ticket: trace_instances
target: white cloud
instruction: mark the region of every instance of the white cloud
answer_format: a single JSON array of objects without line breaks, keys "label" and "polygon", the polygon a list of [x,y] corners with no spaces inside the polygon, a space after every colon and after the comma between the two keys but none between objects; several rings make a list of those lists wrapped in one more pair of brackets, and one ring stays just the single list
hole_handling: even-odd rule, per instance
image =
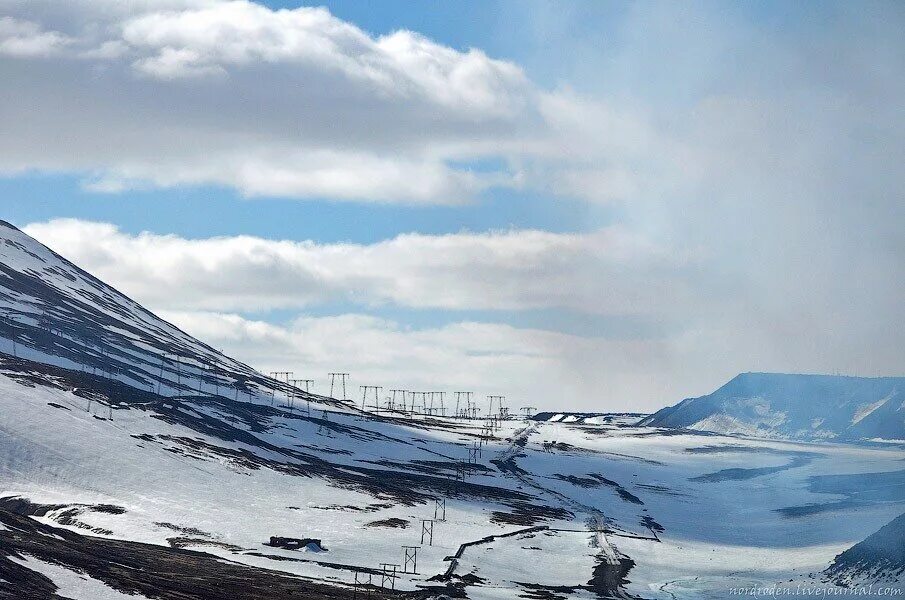
[{"label": "white cloud", "polygon": [[[314,392],[327,393],[330,384],[325,374],[339,370],[351,372],[350,397],[360,398],[357,385],[383,385],[385,393],[394,388],[422,391],[472,390],[482,403],[486,394],[504,394],[512,411],[528,405],[550,410],[562,405],[563,397],[573,409],[600,410],[649,410],[694,388],[689,376],[681,374],[666,351],[672,342],[656,341],[613,341],[493,324],[465,322],[414,330],[393,321],[356,314],[316,318],[299,318],[284,326],[248,320],[233,314],[165,311],[162,315],[189,332],[264,370],[291,370],[299,377],[315,378]],[[447,402],[453,402],[452,394],[447,394]]]},{"label": "white cloud", "polygon": [[17,19],[10,17],[0,17],[0,54],[16,57],[47,57],[59,52],[72,41],[66,36],[56,31],[46,31],[38,24],[30,21]]},{"label": "white cloud", "polygon": [[[11,93],[3,109],[10,127],[0,144],[0,172],[15,173],[30,169],[84,173],[90,190],[112,192],[147,186],[227,185],[246,195],[389,202],[455,204],[466,202],[487,187],[518,185],[515,174],[504,168],[494,173],[476,173],[461,165],[515,148],[540,122],[537,109],[539,92],[514,63],[493,59],[478,49],[456,51],[408,30],[375,37],[319,8],[271,9],[248,1],[144,3],[78,2],[61,7],[40,0],[26,3],[6,0],[5,9],[16,16],[0,20],[0,51],[18,56],[0,65],[0,74]],[[28,60],[54,52],[60,57],[55,61]]]},{"label": "white cloud", "polygon": [[25,230],[75,262],[151,306],[173,309],[238,310],[242,311],[305,307],[339,301],[366,305],[390,304],[404,307],[460,310],[566,308],[585,313],[611,315],[640,315],[660,318],[690,304],[692,276],[682,270],[692,270],[703,258],[695,253],[664,248],[614,227],[587,234],[561,234],[532,230],[436,235],[407,234],[369,245],[346,243],[327,244],[269,240],[247,236],[193,240],[170,235],[127,234],[108,224],[63,219],[28,225]]},{"label": "white cloud", "polygon": [[[125,234],[112,225],[70,220],[27,225],[26,232],[192,333],[261,368],[316,373],[340,369],[353,370],[361,383],[404,386],[498,388],[535,405],[549,407],[566,394],[572,406],[589,409],[650,408],[688,395],[705,393],[741,371],[847,372],[874,375],[896,373],[901,365],[900,335],[889,316],[899,311],[901,295],[874,292],[901,286],[884,278],[898,267],[880,260],[851,275],[865,286],[830,280],[789,255],[781,271],[795,271],[796,278],[787,280],[757,268],[740,274],[725,268],[726,258],[654,243],[616,228],[585,234],[559,234],[529,230],[427,236],[413,233],[371,244],[277,241],[245,236],[192,240],[173,235]],[[418,328],[364,314],[300,318],[285,327],[232,315],[276,308],[338,312],[351,305],[366,313],[381,305],[423,310],[420,317],[449,325]],[[460,311],[485,310],[484,319],[505,321],[524,309],[570,310],[574,322],[587,324],[578,334],[558,333],[556,318],[535,329],[494,322],[464,323]],[[627,333],[595,328],[595,319],[628,317],[654,326]]]},{"label": "white cloud", "polygon": [[433,42],[413,32],[401,31],[375,39],[353,25],[335,18],[325,8],[307,8],[272,10],[252,2],[232,1],[191,10],[152,13],[129,20],[123,26],[123,39],[134,47],[146,50],[151,54],[136,61],[135,66],[141,71],[164,79],[228,73],[234,69],[262,63],[296,65],[339,72],[375,93],[400,100],[421,96],[438,105],[465,112],[472,117],[513,114],[527,89],[527,81],[517,65],[489,58],[479,50],[460,52]]}]

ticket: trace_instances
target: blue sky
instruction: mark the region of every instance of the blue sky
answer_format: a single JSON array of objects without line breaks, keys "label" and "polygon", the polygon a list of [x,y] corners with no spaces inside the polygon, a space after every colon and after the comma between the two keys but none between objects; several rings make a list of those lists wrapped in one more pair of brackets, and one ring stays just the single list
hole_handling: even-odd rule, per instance
[{"label": "blue sky", "polygon": [[265,3],[176,0],[149,4],[86,0],[66,6],[10,0],[0,4],[0,76],[10,84],[0,102],[0,202],[4,217],[163,315],[261,369],[351,370],[384,385],[497,386],[542,407],[564,393],[580,408],[647,410],[712,388],[741,370],[892,374],[901,372],[903,154],[901,4],[798,3],[404,2]]}]

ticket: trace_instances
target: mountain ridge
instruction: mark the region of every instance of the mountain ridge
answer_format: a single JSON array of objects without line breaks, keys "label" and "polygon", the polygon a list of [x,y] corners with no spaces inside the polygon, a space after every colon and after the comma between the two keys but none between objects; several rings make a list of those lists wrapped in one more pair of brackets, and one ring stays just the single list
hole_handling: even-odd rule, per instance
[{"label": "mountain ridge", "polygon": [[748,372],[739,374],[710,394],[693,398],[687,398],[672,406],[666,407],[641,420],[639,424],[659,427],[682,428],[771,437],[820,440],[905,439],[905,377],[862,377],[843,375]]}]

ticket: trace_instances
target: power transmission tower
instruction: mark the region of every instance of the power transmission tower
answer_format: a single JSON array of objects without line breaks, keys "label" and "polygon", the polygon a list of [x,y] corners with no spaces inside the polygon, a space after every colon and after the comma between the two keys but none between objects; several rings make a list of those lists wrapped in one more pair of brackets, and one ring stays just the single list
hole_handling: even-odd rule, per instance
[{"label": "power transmission tower", "polygon": [[304,388],[306,404],[306,416],[310,416],[310,391],[309,386],[314,384],[314,379],[291,379],[290,384],[294,387],[301,389],[302,384]]},{"label": "power transmission tower", "polygon": [[[293,372],[289,371],[275,371],[268,373],[271,378],[281,382],[285,381],[288,385]],[[273,405],[275,400],[275,387],[271,387],[271,405]]]},{"label": "power transmission tower", "polygon": [[334,399],[334,385],[337,377],[339,377],[341,381],[341,385],[343,394],[342,400],[348,400],[346,392],[346,381],[349,376],[349,373],[334,372],[328,374],[330,378],[330,397]]},{"label": "power transmission tower", "polygon": [[[455,417],[460,418],[463,416],[467,416],[471,405],[471,399],[474,393],[475,392],[462,391],[458,391],[454,393],[456,402]],[[463,398],[465,402],[465,409],[461,408],[461,405]]]},{"label": "power transmission tower", "polygon": [[433,533],[434,529],[434,521],[431,519],[422,519],[421,540],[422,546],[427,538],[428,542],[428,546],[432,546]]},{"label": "power transmission tower", "polygon": [[386,588],[387,581],[389,581],[391,585],[391,589],[395,591],[395,581],[398,576],[397,571],[400,565],[391,563],[381,563],[381,588]]},{"label": "power transmission tower", "polygon": [[18,334],[15,327],[11,324],[14,322],[17,324],[19,323],[18,316],[13,314],[9,312],[3,313],[3,318],[10,322],[11,335],[10,339],[12,343],[13,351],[13,356],[17,358],[17,341]]},{"label": "power transmission tower", "polygon": [[317,432],[320,436],[325,429],[327,433],[327,436],[330,437],[330,428],[324,425],[325,422],[329,422],[329,418],[328,413],[326,409],[322,410],[321,421]]},{"label": "power transmission tower", "polygon": [[402,546],[404,552],[403,573],[408,574],[417,574],[417,552],[420,546]]},{"label": "power transmission tower", "polygon": [[160,372],[157,385],[157,395],[159,396],[161,393],[161,386],[163,377],[164,367],[164,358],[168,356],[168,353],[164,353],[160,358]]},{"label": "power transmission tower", "polygon": [[434,520],[442,521],[446,521],[446,498],[440,498],[435,500]]},{"label": "power transmission tower", "polygon": [[390,391],[392,395],[390,402],[390,410],[395,410],[397,393],[401,394],[402,400],[402,411],[405,412],[406,405],[405,398],[407,390],[399,389],[391,389]]},{"label": "power transmission tower", "polygon": [[488,416],[493,415],[493,405],[495,399],[497,401],[498,411],[499,414],[502,414],[504,396],[500,395],[488,395],[487,397],[489,404]]},{"label": "power transmission tower", "polygon": [[383,389],[382,386],[364,385],[359,386],[362,391],[362,406],[361,408],[362,412],[366,412],[366,400],[367,394],[369,390],[374,390],[374,404],[377,411],[379,414],[379,390]]},{"label": "power transmission tower", "polygon": [[304,387],[305,394],[310,393],[309,386],[314,384],[314,379],[293,379],[289,381],[293,387],[297,387],[301,389],[302,384]]},{"label": "power transmission tower", "polygon": [[[371,597],[372,576],[372,572],[364,572],[358,569],[354,569],[353,594],[353,600],[357,600],[360,588],[364,587],[367,599]],[[365,575],[367,576],[367,580],[364,579]]]},{"label": "power transmission tower", "polygon": [[476,464],[480,455],[481,455],[481,451],[480,447],[477,442],[474,442],[472,446],[468,448],[469,452],[469,456],[468,461],[469,463]]}]

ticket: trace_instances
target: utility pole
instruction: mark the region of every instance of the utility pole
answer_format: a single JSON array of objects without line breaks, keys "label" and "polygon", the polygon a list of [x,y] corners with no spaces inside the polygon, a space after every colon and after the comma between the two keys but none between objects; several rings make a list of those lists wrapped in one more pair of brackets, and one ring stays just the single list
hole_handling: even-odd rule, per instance
[{"label": "utility pole", "polygon": [[431,519],[422,519],[421,544],[423,545],[426,538],[428,541],[428,545],[432,546],[433,533],[434,527],[434,521]]},{"label": "utility pole", "polygon": [[406,405],[405,398],[407,390],[399,389],[391,389],[390,391],[392,395],[390,402],[390,410],[395,410],[396,404],[396,399],[397,393],[401,394],[402,400],[402,411],[405,412]]},{"label": "utility pole", "polygon": [[435,499],[435,505],[434,520],[446,521],[446,498]]},{"label": "utility pole", "polygon": [[493,404],[496,399],[498,407],[498,412],[502,412],[502,403],[506,396],[496,395],[488,395],[487,398],[489,402],[488,416],[493,415]]},{"label": "utility pole", "polygon": [[381,588],[386,588],[387,581],[389,581],[391,585],[391,589],[395,591],[395,581],[398,576],[397,571],[400,565],[391,563],[380,563],[381,571]]},{"label": "utility pole", "polygon": [[[454,393],[456,402],[455,417],[460,418],[463,414],[467,416],[469,409],[470,411],[471,402],[474,392],[466,391],[458,391]],[[464,399],[466,408],[460,408],[462,399]]]},{"label": "utility pole", "polygon": [[163,353],[160,358],[160,371],[158,380],[157,385],[157,395],[160,396],[164,369],[164,359],[167,355],[167,353]]},{"label": "utility pole", "polygon": [[343,397],[342,400],[348,400],[346,393],[346,381],[349,373],[334,372],[328,374],[330,378],[330,397],[334,399],[334,385],[337,377],[341,378],[341,385],[343,393]]},{"label": "utility pole", "polygon": [[13,356],[17,358],[17,344],[16,340],[18,336],[14,326],[12,324],[14,321],[18,325],[18,317],[9,312],[7,312],[2,315],[5,319],[11,323],[10,328],[12,331],[10,340],[11,339],[13,350]]},{"label": "utility pole", "polygon": [[420,546],[402,546],[404,552],[403,573],[408,574],[417,574],[417,552]]},{"label": "utility pole", "polygon": [[362,391],[362,406],[361,408],[362,412],[366,412],[366,400],[367,394],[369,390],[374,390],[374,395],[375,407],[379,415],[379,390],[383,390],[382,386],[364,385],[359,386]]},{"label": "utility pole", "polygon": [[[288,385],[293,372],[289,371],[274,371],[269,373],[269,376],[277,381],[281,382],[285,381]],[[271,405],[273,405],[275,400],[275,387],[271,387]]]},{"label": "utility pole", "polygon": [[531,417],[536,409],[536,407],[526,406],[520,409],[524,414],[525,421],[526,420],[530,420]]},{"label": "utility pole", "polygon": [[302,384],[304,387],[305,394],[309,393],[309,385],[313,385],[314,381],[313,379],[292,379],[288,382],[295,387],[301,389]]}]

